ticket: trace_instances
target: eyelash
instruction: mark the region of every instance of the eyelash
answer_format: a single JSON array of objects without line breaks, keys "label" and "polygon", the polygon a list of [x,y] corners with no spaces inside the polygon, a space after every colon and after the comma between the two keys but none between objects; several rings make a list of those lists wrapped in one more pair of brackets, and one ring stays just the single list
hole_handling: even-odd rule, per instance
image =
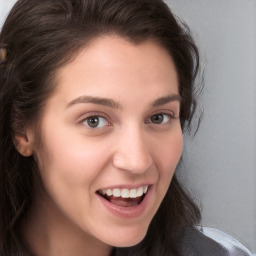
[{"label": "eyelash", "polygon": [[[89,116],[83,120],[83,124],[87,125],[88,127],[92,129],[101,128],[106,126],[110,126],[110,123],[106,120],[108,119],[104,117],[99,115],[91,115],[93,116]],[[94,127],[89,126],[88,121],[89,123],[90,118],[91,120],[94,119],[98,119],[100,124],[100,120],[101,122],[103,118],[107,124],[108,125],[104,125],[100,127],[98,125]]]},{"label": "eyelash", "polygon": [[[151,116],[150,117],[146,122],[146,123],[150,123],[158,125],[164,125],[168,123],[169,121],[173,119],[175,119],[174,114],[172,114],[160,112],[161,113],[157,113]],[[163,120],[163,121],[160,123],[153,123],[152,118],[157,116],[163,116]],[[170,120],[165,120],[164,119],[166,119],[166,117]]]},{"label": "eyelash", "polygon": [[[82,123],[88,127],[90,129],[95,130],[96,128],[100,129],[109,126],[111,126],[111,124],[108,120],[108,118],[100,114],[95,113],[88,116],[82,120]],[[172,114],[168,113],[159,112],[159,113],[154,114],[149,117],[145,122],[147,124],[151,124],[159,126],[160,125],[167,125],[172,119],[176,119],[173,113]],[[104,119],[106,123],[106,125],[102,125],[100,128],[97,124],[95,127],[91,127],[88,123],[89,120],[95,118],[96,118],[100,121],[99,119]],[[161,116],[162,114],[163,118],[163,121],[160,123],[154,123],[152,120],[152,118],[157,116]],[[165,119],[168,118],[168,120]]]}]

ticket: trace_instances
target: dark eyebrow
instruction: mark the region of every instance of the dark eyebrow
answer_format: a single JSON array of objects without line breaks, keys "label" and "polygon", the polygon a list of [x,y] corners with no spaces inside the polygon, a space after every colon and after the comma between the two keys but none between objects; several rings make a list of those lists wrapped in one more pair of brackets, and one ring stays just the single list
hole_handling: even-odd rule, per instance
[{"label": "dark eyebrow", "polygon": [[[81,96],[77,98],[68,103],[67,108],[68,108],[74,105],[84,103],[89,103],[106,106],[109,107],[116,109],[121,109],[121,104],[111,99],[98,97],[92,96]],[[173,101],[181,101],[181,96],[177,94],[173,94],[173,95],[164,96],[157,99],[151,104],[151,106],[156,107],[166,104]]]},{"label": "dark eyebrow", "polygon": [[116,102],[111,99],[98,97],[90,96],[82,96],[75,99],[68,103],[67,108],[72,106],[76,104],[83,103],[91,103],[99,105],[101,105],[117,109],[120,109],[121,107],[121,105],[120,104]]},{"label": "dark eyebrow", "polygon": [[182,99],[180,95],[176,94],[171,94],[173,95],[169,95],[167,96],[161,97],[155,100],[152,104],[153,107],[156,107],[169,103],[169,102],[178,101],[180,102]]}]

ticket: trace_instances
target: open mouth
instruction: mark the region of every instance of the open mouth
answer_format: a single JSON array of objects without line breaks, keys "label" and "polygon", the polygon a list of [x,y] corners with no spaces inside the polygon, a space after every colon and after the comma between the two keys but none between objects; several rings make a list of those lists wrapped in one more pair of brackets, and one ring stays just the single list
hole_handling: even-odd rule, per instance
[{"label": "open mouth", "polygon": [[111,189],[98,190],[97,193],[98,194],[105,199],[113,204],[117,206],[126,207],[133,207],[138,205],[142,202],[144,198],[147,193],[149,187],[148,185],[146,186],[142,186],[138,188],[130,189],[121,189],[117,188]]}]

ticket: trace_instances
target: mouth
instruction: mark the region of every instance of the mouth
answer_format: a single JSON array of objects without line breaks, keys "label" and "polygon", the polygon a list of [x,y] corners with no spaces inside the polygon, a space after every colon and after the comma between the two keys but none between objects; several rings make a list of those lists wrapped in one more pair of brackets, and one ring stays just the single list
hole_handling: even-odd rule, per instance
[{"label": "mouth", "polygon": [[117,188],[109,189],[111,188],[99,190],[96,193],[111,203],[117,206],[126,207],[133,207],[138,205],[142,203],[143,200],[148,191],[149,187],[149,185],[145,185],[147,186],[143,186],[136,188],[131,189],[125,188],[119,189],[121,188]]}]

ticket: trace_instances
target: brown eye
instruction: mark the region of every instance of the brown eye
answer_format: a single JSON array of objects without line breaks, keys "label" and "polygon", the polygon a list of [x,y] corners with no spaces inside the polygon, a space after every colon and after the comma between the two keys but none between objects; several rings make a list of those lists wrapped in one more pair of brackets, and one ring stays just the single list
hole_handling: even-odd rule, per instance
[{"label": "brown eye", "polygon": [[151,122],[157,124],[161,124],[163,122],[164,118],[163,114],[155,114],[157,115],[153,115],[151,118]]},{"label": "brown eye", "polygon": [[152,116],[151,117],[150,119],[151,123],[156,124],[163,124],[169,122],[171,118],[172,119],[173,117],[169,114],[159,113],[157,114],[156,114]]},{"label": "brown eye", "polygon": [[91,116],[87,118],[83,121],[83,123],[91,128],[98,128],[103,127],[108,125],[107,121],[104,117],[98,116]]}]

